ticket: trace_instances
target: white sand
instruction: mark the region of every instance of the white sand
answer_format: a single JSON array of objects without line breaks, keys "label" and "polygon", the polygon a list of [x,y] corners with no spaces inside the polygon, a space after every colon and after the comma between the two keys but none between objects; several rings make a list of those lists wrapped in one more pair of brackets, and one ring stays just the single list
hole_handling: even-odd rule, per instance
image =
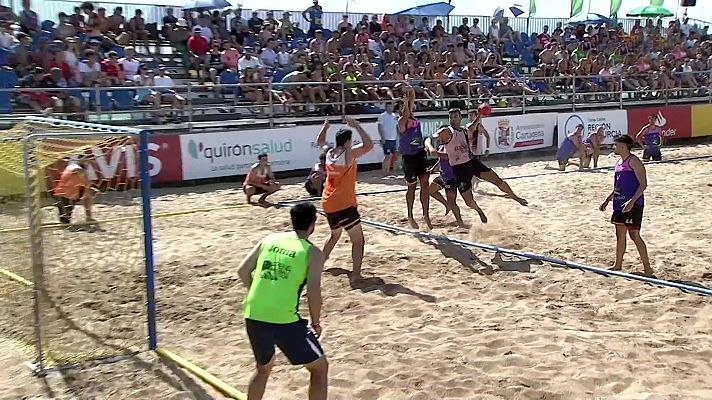
[{"label": "white sand", "polygon": [[[366,227],[365,287],[351,290],[346,273],[351,268],[349,243],[340,243],[327,263],[324,278],[323,344],[331,362],[331,399],[712,399],[712,328],[710,299],[647,285],[449,245],[431,243]],[[242,257],[262,236],[288,228],[288,211],[250,207],[155,219],[160,344],[200,364],[243,391],[254,363],[244,330],[240,304],[245,294],[234,273]],[[470,232],[452,227],[452,216],[444,216],[440,204],[430,206],[437,233],[546,254],[605,267],[613,264],[615,242],[609,213],[600,213],[597,207],[611,189],[612,171],[557,175],[509,181],[516,192],[531,202],[527,209],[497,195],[497,188],[483,182],[478,200],[491,220],[483,227],[474,212],[462,210],[465,220],[475,224]],[[710,285],[709,248],[712,221],[707,216],[711,192],[709,160],[650,166],[643,234],[648,243],[653,268],[659,278],[695,281]],[[87,288],[80,273],[74,284],[60,282],[67,273],[54,273],[54,285],[63,287],[63,303],[75,322],[112,340],[142,339],[141,288],[135,260],[116,273],[119,255],[137,247],[128,237],[134,228],[106,223],[104,233],[73,233],[76,243],[92,246],[105,239],[118,249],[111,257],[90,255],[102,269]],[[95,389],[100,369],[85,370],[72,384],[82,398],[136,398],[125,385],[148,385],[140,398],[166,398],[172,389],[182,398],[201,398],[201,393],[172,387],[156,372],[145,372],[130,362],[115,365],[123,375],[142,379],[102,379],[102,390]],[[157,191],[154,212],[229,205],[245,202],[237,183]],[[281,354],[268,388],[266,399],[306,399],[307,372],[290,366]],[[359,198],[362,218],[406,226],[403,193]],[[491,162],[502,177],[544,172],[544,161]],[[712,146],[704,145],[682,149],[666,149],[666,158],[712,154]],[[379,190],[403,181],[382,181],[373,174],[361,174],[360,190]],[[136,212],[136,207],[116,204],[97,207],[98,219]],[[100,299],[96,314],[86,314],[73,290]],[[296,184],[273,197],[275,201],[307,195]],[[627,271],[642,270],[631,242],[624,267]],[[313,241],[321,246],[329,232],[322,217]],[[62,380],[53,380],[55,391],[71,396]],[[3,382],[0,378],[0,398],[14,398]],[[43,394],[36,386],[26,386],[23,393]],[[129,314],[111,311],[123,305],[133,311]],[[602,157],[602,164],[613,165],[615,157]],[[126,338],[114,332],[124,325]],[[75,339],[91,349],[91,340]],[[0,366],[14,365],[12,361],[0,360]],[[118,289],[102,293],[110,285]]]}]

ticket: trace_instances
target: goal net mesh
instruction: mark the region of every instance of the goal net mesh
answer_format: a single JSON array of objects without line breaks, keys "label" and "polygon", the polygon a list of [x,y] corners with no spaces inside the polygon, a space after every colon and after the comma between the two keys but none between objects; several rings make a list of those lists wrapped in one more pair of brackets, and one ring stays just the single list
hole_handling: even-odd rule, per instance
[{"label": "goal net mesh", "polygon": [[[34,360],[42,359],[44,366],[62,365],[134,352],[145,347],[146,337],[144,257],[138,140],[136,135],[117,135],[111,127],[87,127],[44,120],[24,122],[7,131],[0,131],[0,269],[0,338],[25,349]],[[83,174],[91,185],[80,190],[79,197],[57,195],[62,175],[69,165],[76,173],[76,165],[82,165]],[[35,312],[35,283],[39,289],[37,316]],[[88,221],[87,205],[93,209],[93,217],[97,222]],[[37,342],[41,343],[42,355],[37,352]],[[68,218],[60,224],[60,213]]]}]

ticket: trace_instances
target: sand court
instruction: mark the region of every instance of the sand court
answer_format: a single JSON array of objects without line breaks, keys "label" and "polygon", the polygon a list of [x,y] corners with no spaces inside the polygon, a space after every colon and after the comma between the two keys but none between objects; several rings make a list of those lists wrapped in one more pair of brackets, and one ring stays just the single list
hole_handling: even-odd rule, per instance
[{"label": "sand court", "polygon": [[[355,288],[349,287],[350,247],[343,237],[325,267],[322,343],[331,362],[331,399],[635,399],[660,398],[711,399],[712,338],[711,299],[674,290],[557,267],[548,264],[405,235],[397,235],[365,226],[364,283]],[[287,210],[252,206],[154,219],[159,344],[187,358],[244,392],[253,361],[240,310],[245,291],[237,279],[236,268],[249,249],[266,234],[289,228]],[[612,171],[561,174],[543,169],[549,161],[540,159],[488,162],[503,178],[547,172],[552,175],[510,180],[512,188],[531,203],[528,209],[500,196],[496,187],[482,182],[476,199],[490,218],[486,226],[460,201],[464,219],[473,225],[471,230],[456,228],[442,206],[431,200],[434,233],[606,267],[613,264],[615,241],[609,213],[600,213],[598,206],[612,188]],[[134,222],[105,223],[101,232],[71,232],[72,245],[82,249],[81,263],[58,262],[51,276],[63,313],[56,326],[64,351],[139,344],[145,336],[144,290],[135,251],[140,248]],[[643,234],[648,244],[652,265],[658,278],[712,284],[708,253],[712,221],[705,217],[712,188],[708,175],[712,162],[702,160],[649,166]],[[130,381],[145,385],[143,395],[182,398],[220,397],[205,386],[169,385],[177,373],[149,356],[144,370],[132,362],[74,373],[71,387],[62,378],[48,381],[57,398],[90,397],[131,398]],[[221,208],[245,202],[237,183],[155,190],[153,208],[155,214],[198,208]],[[407,227],[404,193],[359,197],[362,218]],[[280,355],[265,395],[270,399],[305,398],[308,374],[293,367]],[[137,199],[112,200],[110,195],[99,199],[95,212],[98,220],[137,213]],[[399,188],[403,181],[383,181],[374,173],[361,173],[359,191]],[[712,155],[712,145],[663,149],[666,158]],[[276,201],[308,196],[296,180],[285,180],[286,188],[273,197]],[[642,270],[634,246],[630,242],[624,265],[626,271]],[[326,220],[320,216],[313,242],[321,247],[328,235]],[[22,395],[47,395],[28,376]],[[4,307],[0,311],[3,324],[24,318]],[[57,249],[66,232],[51,233]],[[600,165],[613,165],[616,157],[603,155]],[[18,391],[0,391],[0,399]],[[19,218],[3,211],[2,219]],[[2,328],[5,335],[19,334]]]}]

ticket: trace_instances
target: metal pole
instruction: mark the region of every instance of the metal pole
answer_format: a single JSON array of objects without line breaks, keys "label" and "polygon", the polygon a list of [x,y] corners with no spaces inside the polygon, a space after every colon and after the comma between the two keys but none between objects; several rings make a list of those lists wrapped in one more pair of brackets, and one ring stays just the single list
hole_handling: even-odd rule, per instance
[{"label": "metal pole", "polygon": [[272,95],[273,91],[273,79],[270,79],[268,85],[268,93],[267,93],[269,105],[269,127],[272,128],[274,127],[274,104]]},{"label": "metal pole", "polygon": [[190,82],[187,82],[187,94],[188,116],[188,133],[192,132],[193,113],[192,100],[191,86]]},{"label": "metal pole", "polygon": [[341,112],[342,122],[346,121],[345,120],[346,114],[345,106],[346,108],[345,91],[345,85],[342,79],[341,84]]},{"label": "metal pole", "polygon": [[42,327],[41,306],[43,294],[45,289],[42,244],[42,232],[41,209],[39,203],[40,186],[37,168],[37,160],[34,154],[34,146],[29,142],[33,139],[27,138],[23,140],[23,159],[28,213],[29,225],[29,234],[33,279],[34,324],[35,344],[37,355],[35,370],[38,375],[43,376],[45,368],[42,338]]},{"label": "metal pole", "polygon": [[576,75],[573,75],[572,78],[572,110],[575,111],[576,111]]},{"label": "metal pole", "polygon": [[145,272],[146,276],[145,281],[146,287],[148,343],[149,350],[155,350],[157,347],[157,332],[156,311],[155,292],[154,269],[154,257],[151,212],[151,183],[149,159],[149,146],[150,131],[142,131],[139,136],[139,156],[141,172],[141,190],[143,222],[143,234],[145,265]]},{"label": "metal pole", "polygon": [[619,95],[620,99],[619,100],[620,104],[620,108],[623,109],[624,107],[624,97],[623,82],[623,78],[622,74],[618,76],[619,80]]}]

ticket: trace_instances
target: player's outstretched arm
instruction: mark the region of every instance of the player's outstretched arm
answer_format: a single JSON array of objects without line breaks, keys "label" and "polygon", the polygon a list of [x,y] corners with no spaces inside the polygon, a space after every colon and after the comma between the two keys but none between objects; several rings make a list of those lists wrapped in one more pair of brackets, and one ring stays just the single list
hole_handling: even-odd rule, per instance
[{"label": "player's outstretched arm", "polygon": [[326,119],[317,137],[316,141],[317,145],[322,146],[326,145],[326,136],[331,125],[328,119]]},{"label": "player's outstretched arm", "polygon": [[348,126],[355,129],[359,134],[361,139],[361,143],[352,147],[351,152],[351,157],[358,158],[366,154],[373,149],[374,145],[371,138],[356,119],[350,117],[346,117],[346,122]]}]

